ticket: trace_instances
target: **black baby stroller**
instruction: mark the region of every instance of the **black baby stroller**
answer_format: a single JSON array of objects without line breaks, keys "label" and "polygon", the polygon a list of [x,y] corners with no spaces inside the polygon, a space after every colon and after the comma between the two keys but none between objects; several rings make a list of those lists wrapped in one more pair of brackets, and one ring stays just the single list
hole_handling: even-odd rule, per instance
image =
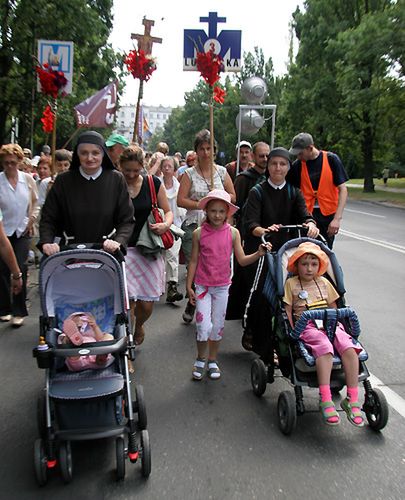
[{"label": "black baby stroller", "polygon": [[[45,369],[45,386],[39,398],[37,415],[40,438],[35,441],[34,456],[35,471],[38,483],[42,485],[46,484],[48,471],[58,464],[64,481],[69,482],[72,478],[72,464],[71,441],[79,441],[115,437],[116,451],[117,479],[124,479],[126,457],[132,462],[141,461],[142,475],[148,477],[151,471],[151,456],[145,406],[142,385],[135,386],[135,401],[132,395],[128,364],[128,358],[133,359],[134,346],[128,323],[128,300],[125,273],[125,264],[122,254],[111,254],[83,245],[77,247],[55,254],[42,261],[39,273],[39,288],[42,314],[40,318],[40,343],[33,351],[39,367]],[[78,311],[88,311],[93,315],[102,331],[113,335],[114,340],[87,343],[77,346],[58,343],[64,320],[71,314]],[[64,361],[68,356],[103,355],[113,354],[114,360],[108,367],[74,372],[68,370]]]},{"label": "black baby stroller", "polygon": [[[318,387],[315,360],[310,351],[299,338],[309,321],[322,320],[324,328],[330,340],[333,341],[337,323],[342,323],[348,333],[352,336],[353,344],[363,348],[359,356],[359,382],[363,383],[365,394],[363,410],[371,428],[376,431],[383,429],[388,422],[388,405],[384,394],[378,389],[373,389],[369,380],[369,375],[365,362],[369,356],[357,339],[360,333],[359,321],[354,310],[345,306],[343,274],[335,255],[323,242],[300,236],[307,229],[302,226],[285,226],[280,229],[286,231],[297,230],[299,237],[288,241],[277,252],[266,254],[268,271],[263,292],[270,306],[274,320],[272,331],[273,339],[272,345],[278,358],[278,366],[283,376],[289,379],[294,389],[294,393],[286,390],[280,393],[278,400],[278,413],[280,430],[287,435],[291,434],[296,425],[297,417],[305,413],[302,387]],[[339,294],[338,309],[318,309],[304,311],[292,330],[283,304],[284,287],[287,276],[287,265],[289,257],[295,252],[298,245],[308,240],[318,245],[328,255],[330,262],[325,277],[330,280]],[[273,383],[273,365],[266,364],[260,359],[254,359],[251,368],[251,381],[254,394],[260,397],[265,393],[267,383]],[[334,354],[331,381],[331,389],[336,394],[345,386],[345,376],[340,357]]]}]

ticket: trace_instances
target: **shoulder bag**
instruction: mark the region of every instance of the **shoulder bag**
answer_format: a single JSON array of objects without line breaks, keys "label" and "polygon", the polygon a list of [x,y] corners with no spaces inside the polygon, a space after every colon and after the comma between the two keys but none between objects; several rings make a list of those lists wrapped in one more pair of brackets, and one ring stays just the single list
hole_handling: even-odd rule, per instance
[{"label": "shoulder bag", "polygon": [[[152,175],[147,175],[148,180],[152,204],[152,214],[154,219],[156,223],[163,223],[165,222],[161,212],[159,209],[157,201],[157,197],[154,183]],[[174,237],[172,233],[168,227],[166,232],[160,235],[165,249],[168,249],[172,247],[174,243]]]}]

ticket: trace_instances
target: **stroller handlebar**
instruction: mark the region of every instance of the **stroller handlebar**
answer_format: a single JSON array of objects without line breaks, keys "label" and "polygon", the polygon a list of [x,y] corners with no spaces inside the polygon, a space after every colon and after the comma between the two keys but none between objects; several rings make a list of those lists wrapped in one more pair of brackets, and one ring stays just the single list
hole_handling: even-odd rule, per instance
[{"label": "stroller handlebar", "polygon": [[294,230],[298,232],[299,237],[301,236],[301,232],[305,234],[306,235],[308,231],[308,227],[301,224],[298,224],[294,225],[280,225],[277,232],[276,231],[272,232],[270,231],[262,235],[261,239],[263,243],[266,243],[270,237],[278,232],[287,232],[294,231]]},{"label": "stroller handlebar", "polygon": [[[85,249],[100,250],[104,251],[102,243],[78,243],[74,244],[62,245],[60,247],[60,251],[73,250],[81,250]],[[122,252],[123,251],[119,249],[112,254],[116,259],[120,263],[124,261],[125,259],[124,253]]]},{"label": "stroller handlebar", "polygon": [[[299,237],[307,235],[308,231],[308,227],[302,224],[297,224],[293,225],[280,225],[277,232],[284,232],[297,231]],[[261,239],[263,243],[266,243],[271,236],[277,233],[275,232],[268,232],[263,235],[262,235]],[[318,239],[319,239],[322,243],[327,244],[327,243],[324,237],[320,234],[319,234],[317,238]]]}]

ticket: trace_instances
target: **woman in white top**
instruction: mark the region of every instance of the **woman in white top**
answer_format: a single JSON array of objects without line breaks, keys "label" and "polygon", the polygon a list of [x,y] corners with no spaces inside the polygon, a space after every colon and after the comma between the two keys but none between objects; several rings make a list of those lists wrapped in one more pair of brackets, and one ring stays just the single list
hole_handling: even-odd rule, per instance
[{"label": "woman in white top", "polygon": [[[213,189],[222,189],[226,191],[230,194],[233,203],[236,199],[233,183],[225,167],[214,164],[213,179],[214,183],[211,189],[211,172],[212,154],[210,142],[210,132],[207,130],[202,130],[196,134],[194,146],[197,156],[197,161],[195,166],[187,169],[181,177],[177,201],[178,206],[186,209],[187,211],[182,227],[185,233],[182,242],[182,247],[187,263],[190,259],[192,243],[192,233],[200,224],[204,216],[204,211],[198,209],[198,202],[204,197]],[[183,319],[186,323],[190,323],[193,319],[195,308],[189,301],[183,315]]]},{"label": "woman in white top", "polygon": [[[162,159],[160,167],[163,175],[163,182],[166,192],[171,211],[173,212],[173,224],[180,228],[182,224],[186,210],[177,206],[177,196],[180,184],[175,175],[178,168],[178,164],[175,157],[166,156]],[[179,252],[181,247],[181,239],[178,238],[170,249],[166,250],[166,279],[167,287],[166,302],[171,303],[182,300],[184,296],[177,290],[178,280]]]},{"label": "woman in white top", "polygon": [[25,317],[28,313],[26,306],[27,260],[32,229],[38,214],[39,208],[37,204],[38,196],[36,184],[32,176],[17,169],[24,158],[23,150],[16,144],[8,144],[0,147],[0,160],[3,170],[0,174],[0,206],[3,216],[3,224],[5,232],[13,248],[20,269],[22,273],[23,283],[20,293],[16,294],[11,298],[11,281],[10,272],[4,260],[0,257],[0,321],[12,321],[13,326],[18,327],[22,325]]}]

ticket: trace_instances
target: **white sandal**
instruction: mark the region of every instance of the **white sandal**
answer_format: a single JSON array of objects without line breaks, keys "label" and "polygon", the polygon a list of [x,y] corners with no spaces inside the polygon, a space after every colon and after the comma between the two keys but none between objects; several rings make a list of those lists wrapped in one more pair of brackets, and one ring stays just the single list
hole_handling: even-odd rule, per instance
[{"label": "white sandal", "polygon": [[200,360],[202,359],[197,358],[194,363],[192,372],[192,376],[194,380],[200,380],[203,378],[205,369],[205,360]]},{"label": "white sandal", "polygon": [[217,361],[209,361],[208,364],[208,375],[212,380],[216,380],[220,378],[221,376],[221,372],[216,362]]}]

